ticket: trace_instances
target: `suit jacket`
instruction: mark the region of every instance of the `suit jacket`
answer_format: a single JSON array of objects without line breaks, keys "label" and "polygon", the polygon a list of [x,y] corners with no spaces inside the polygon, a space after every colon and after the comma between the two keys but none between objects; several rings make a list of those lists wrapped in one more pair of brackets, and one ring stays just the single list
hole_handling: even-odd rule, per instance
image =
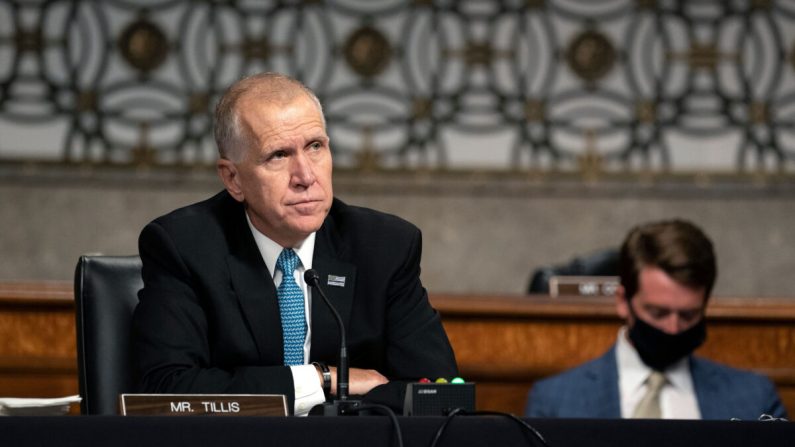
[{"label": "suit jacket", "polygon": [[[133,353],[142,392],[165,393],[268,393],[285,394],[292,409],[295,391],[289,367],[283,366],[283,339],[276,289],[247,224],[243,206],[224,191],[207,200],[157,218],[143,229],[139,239],[144,284],[133,319]],[[329,214],[316,236],[313,267],[319,273],[322,287],[344,321],[347,336],[349,363],[351,367],[376,369],[391,380],[415,380],[422,377],[448,377],[457,375],[456,360],[437,313],[430,305],[420,280],[421,234],[415,226],[397,217],[367,209],[349,206],[335,199]],[[338,364],[339,330],[332,314],[319,296],[311,302],[311,361],[323,361],[333,365]],[[367,397],[400,408],[405,384],[394,382],[374,389]],[[345,278],[343,287],[327,284],[329,274]]]},{"label": "suit jacket", "polygon": [[[600,357],[575,368],[536,383],[529,394],[525,414],[530,417],[561,418],[621,418],[620,399],[616,356],[614,345],[609,351]],[[756,420],[762,413],[780,417],[786,417],[786,413],[773,384],[767,377],[721,365],[705,359],[690,356],[690,368],[696,395],[702,419],[727,420],[733,418]]]}]

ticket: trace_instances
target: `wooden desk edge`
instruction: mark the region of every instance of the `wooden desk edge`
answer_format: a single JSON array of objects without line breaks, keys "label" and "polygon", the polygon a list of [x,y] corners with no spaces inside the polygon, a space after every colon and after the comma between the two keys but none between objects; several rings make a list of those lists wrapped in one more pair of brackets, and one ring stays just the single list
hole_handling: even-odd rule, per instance
[{"label": "wooden desk edge", "polygon": [[74,303],[74,294],[73,283],[68,281],[0,281],[0,306],[12,307],[13,306],[38,306],[45,305],[53,307],[73,307]]},{"label": "wooden desk edge", "polygon": [[[603,317],[609,320],[617,320],[614,297],[560,297],[554,298],[544,295],[476,295],[434,294],[430,296],[431,305],[443,315],[452,317],[474,315],[481,317],[508,318],[525,318],[529,317],[546,318],[586,318]],[[795,321],[795,298],[768,297],[711,297],[706,314],[712,319],[731,320],[735,319],[744,320]]]},{"label": "wooden desk edge", "polygon": [[[614,299],[610,297],[558,297],[554,298],[544,295],[504,295],[435,293],[430,295],[431,305],[444,316],[465,316],[519,318],[526,317],[549,317],[584,318],[603,317],[610,320],[617,319]],[[712,297],[707,312],[710,318],[752,320],[795,321],[795,297]],[[69,307],[74,305],[73,283],[69,281],[0,281],[0,306],[48,305],[55,307]]]}]

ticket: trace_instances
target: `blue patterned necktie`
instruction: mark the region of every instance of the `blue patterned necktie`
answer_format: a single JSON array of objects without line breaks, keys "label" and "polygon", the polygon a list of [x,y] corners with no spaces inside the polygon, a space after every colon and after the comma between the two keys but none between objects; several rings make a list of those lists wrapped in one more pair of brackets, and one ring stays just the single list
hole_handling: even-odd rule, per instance
[{"label": "blue patterned necktie", "polygon": [[303,292],[295,280],[294,271],[300,263],[300,259],[292,249],[284,248],[277,260],[276,268],[282,271],[282,280],[277,290],[277,294],[280,310],[283,331],[284,351],[284,365],[302,365],[304,356],[304,345],[306,334],[305,308]]}]

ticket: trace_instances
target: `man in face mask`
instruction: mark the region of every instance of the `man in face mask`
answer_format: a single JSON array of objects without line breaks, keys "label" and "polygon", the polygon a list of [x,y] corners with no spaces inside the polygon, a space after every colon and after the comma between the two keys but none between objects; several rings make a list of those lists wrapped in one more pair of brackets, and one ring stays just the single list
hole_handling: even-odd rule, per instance
[{"label": "man in face mask", "polygon": [[725,366],[691,355],[706,339],[705,309],[716,278],[716,263],[712,243],[698,227],[681,219],[641,225],[632,230],[622,244],[619,262],[620,285],[616,295],[617,313],[627,324],[619,330],[616,344],[604,355],[579,367],[536,383],[529,396],[525,415],[533,417],[706,419],[757,419],[762,413],[785,418],[785,410],[771,381],[763,376]]}]

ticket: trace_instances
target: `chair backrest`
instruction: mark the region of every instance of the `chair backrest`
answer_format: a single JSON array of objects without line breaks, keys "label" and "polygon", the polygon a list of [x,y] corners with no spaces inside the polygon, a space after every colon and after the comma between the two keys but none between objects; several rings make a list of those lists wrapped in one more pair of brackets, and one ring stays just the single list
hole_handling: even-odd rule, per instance
[{"label": "chair backrest", "polygon": [[76,267],[75,280],[76,326],[79,390],[82,397],[81,414],[106,415],[118,414],[118,395],[124,392],[134,392],[136,380],[131,360],[130,332],[132,316],[138,301],[137,293],[143,286],[141,275],[141,261],[139,256],[81,256]]}]

